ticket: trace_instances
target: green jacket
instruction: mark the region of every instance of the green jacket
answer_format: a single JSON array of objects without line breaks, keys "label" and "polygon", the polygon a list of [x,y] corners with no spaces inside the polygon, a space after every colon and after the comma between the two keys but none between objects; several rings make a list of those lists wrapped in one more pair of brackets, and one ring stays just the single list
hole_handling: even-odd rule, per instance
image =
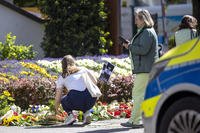
[{"label": "green jacket", "polygon": [[143,29],[133,37],[131,44],[129,45],[129,49],[131,54],[132,62],[133,60],[134,69],[133,71],[135,74],[140,73],[149,73],[151,70],[153,64],[158,57],[158,42],[157,35],[154,29],[155,28],[145,28]]}]

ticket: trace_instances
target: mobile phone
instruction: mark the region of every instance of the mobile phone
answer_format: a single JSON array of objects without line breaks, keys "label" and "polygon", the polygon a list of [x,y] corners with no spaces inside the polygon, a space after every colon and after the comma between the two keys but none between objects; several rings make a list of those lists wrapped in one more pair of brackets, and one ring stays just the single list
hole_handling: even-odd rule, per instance
[{"label": "mobile phone", "polygon": [[120,36],[119,37],[120,44],[127,43],[129,43],[124,37]]}]

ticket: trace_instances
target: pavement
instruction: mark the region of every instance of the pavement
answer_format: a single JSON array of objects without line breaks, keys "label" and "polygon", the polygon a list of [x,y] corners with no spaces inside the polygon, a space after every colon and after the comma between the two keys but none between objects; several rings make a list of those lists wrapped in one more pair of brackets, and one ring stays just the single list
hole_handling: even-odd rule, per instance
[{"label": "pavement", "polygon": [[72,126],[51,127],[22,127],[10,126],[8,127],[4,126],[0,126],[0,133],[144,133],[144,129],[142,128],[138,129],[134,129],[121,126],[120,123],[126,122],[129,119],[120,118],[122,119],[115,119],[99,121],[93,122],[89,125],[84,126],[80,123],[76,123]]}]

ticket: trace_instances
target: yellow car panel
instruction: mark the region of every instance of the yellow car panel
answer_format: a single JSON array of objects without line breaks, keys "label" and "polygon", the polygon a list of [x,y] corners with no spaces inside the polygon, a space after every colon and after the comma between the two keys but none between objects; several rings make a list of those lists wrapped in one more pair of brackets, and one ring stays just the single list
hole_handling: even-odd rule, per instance
[{"label": "yellow car panel", "polygon": [[142,112],[144,112],[144,116],[146,117],[150,117],[153,116],[156,106],[161,96],[162,95],[157,95],[159,96],[156,96],[152,98],[145,100],[142,104],[142,108],[141,106]]}]

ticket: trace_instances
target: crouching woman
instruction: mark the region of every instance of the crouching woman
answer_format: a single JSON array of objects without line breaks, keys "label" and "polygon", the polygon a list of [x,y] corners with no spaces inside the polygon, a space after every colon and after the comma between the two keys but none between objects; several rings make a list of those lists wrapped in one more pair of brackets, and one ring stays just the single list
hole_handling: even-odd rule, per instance
[{"label": "crouching woman", "polygon": [[[90,124],[91,122],[91,115],[90,110],[94,105],[97,99],[101,94],[100,90],[98,88],[95,84],[97,83],[97,79],[92,75],[95,75],[91,73],[91,71],[85,68],[81,68],[76,65],[75,60],[71,55],[68,55],[64,56],[61,62],[62,66],[62,74],[58,79],[56,82],[56,86],[55,107],[55,111],[57,115],[59,112],[59,107],[61,102],[61,104],[63,109],[67,112],[68,116],[65,121],[66,125],[71,125],[76,121],[76,117],[73,113],[73,110],[78,110],[83,112],[84,113],[83,118],[84,116],[83,124]],[[67,95],[62,96],[63,90],[65,88],[66,88],[68,93],[67,94]],[[96,92],[95,88],[96,89],[98,90]]]}]

